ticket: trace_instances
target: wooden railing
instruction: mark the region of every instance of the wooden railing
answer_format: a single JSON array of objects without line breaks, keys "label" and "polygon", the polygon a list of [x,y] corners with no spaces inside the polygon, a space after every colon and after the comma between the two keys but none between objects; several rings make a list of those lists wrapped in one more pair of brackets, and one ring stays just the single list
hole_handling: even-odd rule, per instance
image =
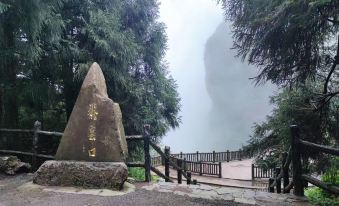
[{"label": "wooden railing", "polygon": [[[177,164],[182,164],[184,171],[187,171],[201,175],[207,175],[218,176],[220,179],[222,176],[222,167],[221,162],[225,161],[227,162],[237,160],[241,160],[248,157],[248,156],[240,150],[238,151],[231,151],[227,150],[226,152],[216,152],[214,151],[210,153],[202,153],[197,151],[196,153],[185,153],[179,152],[181,153],[169,154],[173,162],[177,162]],[[155,156],[151,158],[152,165],[158,166],[165,165],[165,161],[159,156]]]},{"label": "wooden railing", "polygon": [[181,153],[172,154],[173,156],[178,158],[185,159],[188,161],[197,162],[201,161],[202,162],[221,162],[225,161],[227,162],[235,160],[240,160],[248,157],[247,156],[247,155],[240,150],[238,151],[231,151],[227,150],[226,152],[216,152],[214,151],[210,153],[202,153],[198,151],[195,153],[185,153],[179,152]]},{"label": "wooden railing", "polygon": [[[306,149],[313,149],[313,151],[327,153],[335,156],[339,156],[339,149],[317,144],[300,139],[300,131],[297,125],[291,125],[290,128],[291,132],[290,141],[291,146],[289,152],[283,154],[282,168],[277,168],[274,178],[269,178],[269,192],[275,192],[280,193],[281,191],[288,194],[293,187],[293,194],[297,196],[304,196],[304,186],[310,183],[331,193],[338,195],[339,193],[339,187],[321,181],[309,175],[303,173],[303,170],[301,158],[301,152]],[[290,181],[289,174],[289,167],[292,162],[292,181]],[[283,180],[283,187],[281,190],[281,180]]]},{"label": "wooden railing", "polygon": [[200,176],[205,175],[209,175],[218,176],[220,179],[222,176],[222,167],[221,162],[215,163],[210,162],[206,162],[198,161],[200,162],[192,161],[188,161],[185,159],[180,158],[175,155],[170,155],[173,162],[177,162],[179,164],[183,166],[184,171],[190,171],[188,172],[199,174]]},{"label": "wooden railing", "polygon": [[[4,144],[6,148],[0,148],[0,153],[16,155],[24,157],[28,157],[31,159],[25,159],[32,164],[33,171],[37,169],[39,165],[43,163],[43,161],[53,159],[63,133],[58,132],[42,131],[40,122],[36,121],[33,130],[13,129],[0,129],[0,146]],[[182,182],[182,175],[186,178],[188,184],[191,184],[191,173],[184,170],[182,165],[180,166],[172,160],[169,154],[166,155],[156,144],[151,141],[151,137],[149,133],[150,125],[144,125],[144,135],[134,135],[126,136],[127,143],[134,141],[142,141],[144,148],[144,162],[128,162],[126,163],[128,167],[141,167],[145,168],[145,181],[151,181],[151,171],[152,171],[161,177],[165,179],[165,181],[174,182],[170,179],[169,172],[166,174],[162,173],[154,167],[162,161],[165,161],[168,171],[170,166],[178,171],[178,183]],[[150,152],[150,146],[159,153],[160,157],[151,159]],[[20,151],[16,148],[19,144],[24,146],[23,151]],[[52,138],[56,140],[51,144],[46,142],[46,138],[50,140]],[[41,145],[46,144],[44,147]]]},{"label": "wooden railing", "polygon": [[274,176],[275,170],[274,168],[264,168],[254,164],[252,164],[251,167],[252,180],[254,180],[256,178],[270,178]]},{"label": "wooden railing", "polygon": [[291,125],[291,155],[293,170],[293,176],[294,188],[293,193],[298,196],[304,196],[304,191],[305,183],[310,183],[331,193],[338,195],[339,193],[339,187],[323,182],[309,175],[303,173],[301,157],[301,148],[306,149],[311,149],[314,151],[321,152],[335,156],[339,156],[339,149],[317,144],[300,139],[300,131],[297,125]]}]

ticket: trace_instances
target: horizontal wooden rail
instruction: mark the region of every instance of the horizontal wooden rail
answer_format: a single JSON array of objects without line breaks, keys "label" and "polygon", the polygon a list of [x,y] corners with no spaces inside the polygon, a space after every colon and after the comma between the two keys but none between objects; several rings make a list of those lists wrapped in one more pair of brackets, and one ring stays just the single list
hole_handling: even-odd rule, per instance
[{"label": "horizontal wooden rail", "polygon": [[63,133],[57,132],[43,131],[41,130],[36,132],[39,134],[41,134],[51,136],[57,136],[62,137]]},{"label": "horizontal wooden rail", "polygon": [[162,172],[155,168],[156,167],[151,166],[151,170],[159,176],[163,178],[169,182],[173,182],[172,183],[174,182],[170,179],[170,177],[165,176]]},{"label": "horizontal wooden rail", "polygon": [[200,152],[198,151],[194,153],[176,153],[171,155],[177,158],[184,159],[186,159],[187,161],[191,161],[198,162],[200,161],[205,162],[220,162],[227,161],[240,160],[249,156],[240,150],[236,151],[228,151],[228,150],[225,152],[215,152],[215,151],[207,153],[205,152]]},{"label": "horizontal wooden rail", "polygon": [[31,133],[35,131],[31,129],[10,129],[2,128],[1,127],[0,132],[7,132],[22,133]]},{"label": "horizontal wooden rail", "polygon": [[[174,169],[178,170],[182,170],[182,168],[177,165],[173,160],[170,159],[172,158],[166,157],[166,156],[164,152],[154,143],[151,141],[149,142],[150,144],[153,148],[155,150],[162,156],[165,158],[168,158],[169,163]],[[187,179],[188,179],[188,177],[185,171],[184,173],[183,171],[182,175]]]},{"label": "horizontal wooden rail", "polygon": [[141,140],[139,141],[143,140],[143,136],[141,135],[127,135],[129,136],[125,136],[126,140],[133,140],[131,141],[135,140],[137,141]]},{"label": "horizontal wooden rail", "polygon": [[322,152],[334,155],[339,156],[339,149],[332,148],[328,146],[321,145],[306,141],[300,139],[299,141],[300,143],[301,144],[308,147],[315,149]]},{"label": "horizontal wooden rail", "polygon": [[314,185],[326,190],[330,192],[338,195],[339,193],[339,187],[332,185],[328,184],[317,179],[311,176],[303,174],[302,176],[301,174],[302,179],[308,182],[309,182]]},{"label": "horizontal wooden rail", "polygon": [[144,162],[128,162],[125,164],[129,167],[145,167],[145,166]]},{"label": "horizontal wooden rail", "polygon": [[[31,156],[35,155],[35,154],[30,152],[26,152],[11,150],[0,150],[0,153],[11,154],[16,154],[20,155]],[[54,159],[54,156],[49,155],[37,154],[36,155],[36,157],[50,159]]]},{"label": "horizontal wooden rail", "polygon": [[292,157],[293,179],[294,186],[293,193],[297,196],[304,196],[304,192],[305,182],[309,182],[314,185],[331,193],[339,195],[339,187],[330,184],[317,179],[309,175],[303,174],[302,155],[303,150],[301,148],[305,147],[307,148],[311,148],[317,151],[337,156],[339,156],[339,149],[323,145],[316,144],[311,142],[305,141],[300,138],[300,128],[296,125],[290,125],[291,134],[290,139]]},{"label": "horizontal wooden rail", "polygon": [[[9,135],[6,133],[13,134],[21,134],[23,133],[30,138],[29,142],[32,142],[31,148],[32,152],[27,152],[11,150],[5,150],[7,149],[0,150],[0,154],[1,153],[32,156],[32,168],[37,169],[38,163],[36,158],[55,159],[53,155],[38,154],[39,143],[39,137],[44,135],[47,136],[55,136],[59,138],[63,137],[63,133],[59,132],[49,131],[45,131],[41,130],[41,123],[38,121],[34,121],[34,129],[29,130],[25,129],[12,129],[0,128],[0,135],[3,136],[5,141],[9,139],[13,139],[18,135]],[[125,136],[127,141],[143,141],[145,162],[129,162],[125,164],[130,167],[141,167],[145,168],[145,181],[151,181],[151,170],[157,174],[162,177],[167,181],[171,181],[168,176],[163,175],[160,171],[153,167],[153,169],[151,159],[149,145],[151,145],[162,157],[166,158],[166,157],[159,147],[150,140],[155,137],[152,137],[149,132],[150,128],[149,125],[144,125],[144,135],[131,135]],[[179,167],[175,162],[170,161],[170,164],[175,168],[181,171],[183,169]],[[163,159],[159,158],[153,163],[159,164]],[[188,179],[186,172],[183,172],[184,177]]]}]

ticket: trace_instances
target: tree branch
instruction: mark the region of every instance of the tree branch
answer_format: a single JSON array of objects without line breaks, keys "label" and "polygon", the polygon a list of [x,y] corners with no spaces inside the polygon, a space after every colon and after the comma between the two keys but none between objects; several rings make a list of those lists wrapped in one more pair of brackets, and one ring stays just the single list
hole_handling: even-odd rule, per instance
[{"label": "tree branch", "polygon": [[324,84],[324,87],[323,94],[326,94],[328,91],[328,84],[331,77],[336,67],[339,62],[339,34],[338,36],[338,40],[337,53],[335,57],[334,56],[334,60],[329,73]]}]

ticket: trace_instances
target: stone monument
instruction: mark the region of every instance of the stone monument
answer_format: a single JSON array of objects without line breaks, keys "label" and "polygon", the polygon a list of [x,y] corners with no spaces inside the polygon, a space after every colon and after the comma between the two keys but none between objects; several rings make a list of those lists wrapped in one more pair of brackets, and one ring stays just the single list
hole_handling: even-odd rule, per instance
[{"label": "stone monument", "polygon": [[69,119],[59,146],[54,161],[47,161],[39,168],[34,177],[33,182],[41,185],[78,186],[93,188],[102,188],[121,189],[124,182],[127,178],[127,167],[124,162],[128,154],[127,147],[122,120],[122,115],[119,105],[108,98],[105,79],[100,67],[97,63],[93,63],[88,72],[83,83],[71,115]]}]

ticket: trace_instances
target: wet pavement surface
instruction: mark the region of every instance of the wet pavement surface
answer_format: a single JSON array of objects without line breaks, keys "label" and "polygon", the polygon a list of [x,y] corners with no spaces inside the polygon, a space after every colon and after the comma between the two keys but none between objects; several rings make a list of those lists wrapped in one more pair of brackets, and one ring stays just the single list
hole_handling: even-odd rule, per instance
[{"label": "wet pavement surface", "polygon": [[[155,183],[136,183],[129,192],[120,192],[117,196],[113,196],[115,192],[109,193],[98,190],[95,192],[78,188],[73,188],[71,194],[69,189],[59,190],[61,188],[40,186],[32,184],[32,174],[23,174],[15,176],[0,176],[0,206],[35,206],[40,205],[44,206],[63,205],[80,206],[103,205],[131,206],[156,205],[171,205],[176,206],[183,205],[202,206],[237,205],[241,206],[250,205],[308,205],[306,201],[296,199],[291,196],[268,193],[236,188],[222,187],[213,187],[206,185],[191,185],[167,183],[163,182]],[[100,192],[107,195],[92,195],[94,194],[100,194]]]}]

